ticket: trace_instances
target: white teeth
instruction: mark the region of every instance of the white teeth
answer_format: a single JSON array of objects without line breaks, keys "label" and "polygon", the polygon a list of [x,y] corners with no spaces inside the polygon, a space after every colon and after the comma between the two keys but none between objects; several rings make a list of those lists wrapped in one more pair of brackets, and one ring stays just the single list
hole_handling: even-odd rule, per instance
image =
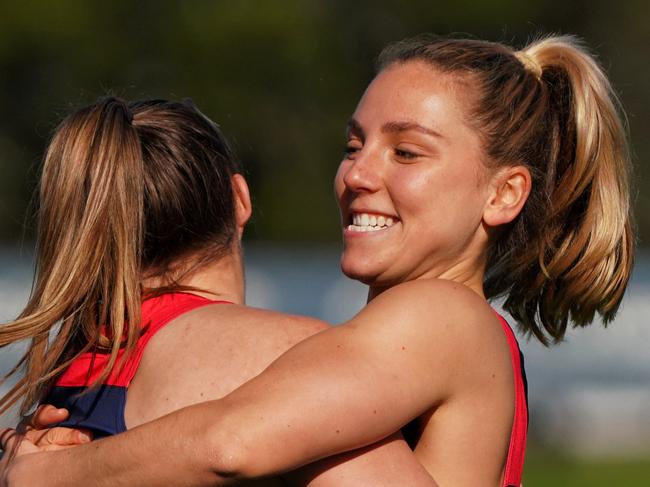
[{"label": "white teeth", "polygon": [[382,215],[378,215],[363,213],[354,213],[352,216],[352,224],[347,227],[348,230],[353,231],[362,232],[383,230],[390,227],[394,224],[394,219],[391,217],[386,217]]},{"label": "white teeth", "polygon": [[351,231],[362,232],[371,232],[383,230],[387,227],[360,226],[354,225],[350,225],[346,228]]}]

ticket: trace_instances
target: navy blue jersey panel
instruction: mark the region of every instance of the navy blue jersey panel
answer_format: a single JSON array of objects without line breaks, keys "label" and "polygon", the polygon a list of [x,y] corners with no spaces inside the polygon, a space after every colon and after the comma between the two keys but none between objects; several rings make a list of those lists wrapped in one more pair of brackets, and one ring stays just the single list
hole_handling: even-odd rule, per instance
[{"label": "navy blue jersey panel", "polygon": [[123,414],[126,398],[126,387],[103,385],[93,389],[82,387],[55,386],[42,403],[51,404],[59,408],[66,408],[70,413],[70,417],[58,425],[73,428],[83,428],[90,429],[94,434],[96,438],[120,433],[126,430]]}]

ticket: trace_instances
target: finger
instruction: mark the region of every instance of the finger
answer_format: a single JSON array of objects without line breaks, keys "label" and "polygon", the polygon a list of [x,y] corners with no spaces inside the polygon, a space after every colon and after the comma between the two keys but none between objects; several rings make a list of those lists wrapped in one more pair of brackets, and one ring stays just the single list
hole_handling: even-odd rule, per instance
[{"label": "finger", "polygon": [[67,410],[63,408],[57,408],[51,405],[47,404],[38,407],[36,411],[32,416],[29,424],[32,428],[39,429],[43,429],[60,422],[68,418],[69,414]]},{"label": "finger", "polygon": [[60,427],[56,427],[48,430],[42,430],[40,431],[34,430],[27,433],[27,438],[35,444],[43,448],[51,446],[72,446],[90,442],[92,439],[92,434],[89,430],[83,429],[75,429]]}]

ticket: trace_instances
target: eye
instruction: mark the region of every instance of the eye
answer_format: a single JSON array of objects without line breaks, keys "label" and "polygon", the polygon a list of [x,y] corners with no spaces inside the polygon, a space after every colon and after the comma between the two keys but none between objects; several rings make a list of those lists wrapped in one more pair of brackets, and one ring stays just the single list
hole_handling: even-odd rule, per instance
[{"label": "eye", "polygon": [[361,146],[360,142],[356,141],[350,141],[345,145],[343,153],[345,159],[346,158],[352,158],[356,153],[360,151],[362,147]]},{"label": "eye", "polygon": [[395,149],[395,154],[398,158],[410,160],[420,157],[420,155],[414,152],[398,148]]}]

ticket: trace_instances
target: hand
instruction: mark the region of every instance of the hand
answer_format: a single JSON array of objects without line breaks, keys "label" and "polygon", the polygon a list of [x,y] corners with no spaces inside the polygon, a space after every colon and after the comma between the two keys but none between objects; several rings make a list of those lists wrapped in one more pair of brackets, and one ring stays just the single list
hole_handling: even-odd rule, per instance
[{"label": "hand", "polygon": [[50,405],[43,405],[38,407],[35,413],[23,420],[15,430],[10,428],[0,429],[0,441],[4,454],[2,463],[3,469],[9,459],[28,453],[33,453],[39,451],[57,450],[67,448],[92,441],[92,435],[88,430],[59,427],[49,428],[52,424],[58,423],[68,418],[68,411],[64,409],[58,409]]},{"label": "hand", "polygon": [[84,429],[75,429],[60,427],[49,428],[54,424],[66,420],[69,414],[66,409],[59,409],[49,405],[43,405],[38,407],[35,413],[23,421],[16,430],[25,436],[25,438],[38,447],[40,451],[57,450],[67,448],[92,441],[92,433]]},{"label": "hand", "polygon": [[33,414],[22,421],[15,430],[10,428],[0,429],[0,442],[4,453],[0,462],[0,476],[4,483],[10,462],[14,463],[16,458],[28,454],[43,451],[64,449],[91,441],[92,437],[90,431],[60,427],[48,428],[52,425],[67,419],[68,411],[64,409],[58,409],[50,405],[41,405]]}]

